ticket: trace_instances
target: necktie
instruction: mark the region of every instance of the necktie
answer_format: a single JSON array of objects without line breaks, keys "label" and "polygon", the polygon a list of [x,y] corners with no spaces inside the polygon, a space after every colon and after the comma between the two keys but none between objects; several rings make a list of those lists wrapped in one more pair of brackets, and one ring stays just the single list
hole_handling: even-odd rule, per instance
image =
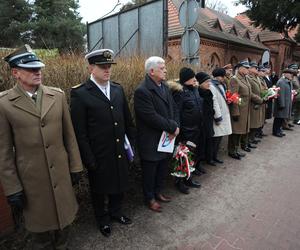
[{"label": "necktie", "polygon": [[37,99],[37,95],[38,94],[34,93],[31,98],[32,98],[32,99],[36,104]]},{"label": "necktie", "polygon": [[104,87],[104,91],[106,96],[108,96],[107,93],[107,87]]}]

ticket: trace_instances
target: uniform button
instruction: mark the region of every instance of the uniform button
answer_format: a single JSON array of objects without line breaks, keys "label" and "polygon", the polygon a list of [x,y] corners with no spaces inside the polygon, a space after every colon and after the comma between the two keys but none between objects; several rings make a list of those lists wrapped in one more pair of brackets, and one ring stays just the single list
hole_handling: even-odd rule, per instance
[{"label": "uniform button", "polygon": [[44,127],[45,125],[45,123],[43,121],[41,124],[41,127]]},{"label": "uniform button", "polygon": [[112,109],[114,109],[114,107],[112,106],[109,107]]},{"label": "uniform button", "polygon": [[53,168],[53,164],[51,164],[50,166],[51,170]]},{"label": "uniform button", "polygon": [[119,142],[121,140],[117,139],[116,138],[116,142]]},{"label": "uniform button", "polygon": [[118,155],[119,160],[122,156],[120,155]]},{"label": "uniform button", "polygon": [[49,145],[47,143],[45,147],[48,148],[49,148]]},{"label": "uniform button", "polygon": [[55,184],[54,187],[54,189],[58,186]]},{"label": "uniform button", "polygon": [[116,122],[113,124],[116,126],[119,124]]}]

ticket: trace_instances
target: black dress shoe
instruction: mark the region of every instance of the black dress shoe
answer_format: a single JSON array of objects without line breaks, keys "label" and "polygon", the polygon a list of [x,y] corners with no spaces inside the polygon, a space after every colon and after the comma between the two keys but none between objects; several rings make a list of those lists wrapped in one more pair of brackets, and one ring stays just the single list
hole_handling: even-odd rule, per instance
[{"label": "black dress shoe", "polygon": [[221,164],[225,163],[221,160],[216,158],[212,159],[217,163]]},{"label": "black dress shoe", "polygon": [[277,137],[281,137],[279,138],[283,137],[280,133],[273,133],[273,136]]},{"label": "black dress shoe", "polygon": [[288,126],[290,127],[294,127],[294,125],[289,123]]},{"label": "black dress shoe", "polygon": [[120,224],[127,225],[132,224],[131,218],[130,220],[128,217],[127,217],[123,215],[121,216],[111,216],[111,218],[115,221],[119,222]]},{"label": "black dress shoe", "polygon": [[188,180],[184,180],[184,184],[189,187],[196,188],[200,188],[201,186],[201,184],[199,182],[195,181],[193,181],[190,177]]},{"label": "black dress shoe", "polygon": [[212,161],[208,161],[207,164],[211,166],[216,166],[216,164]]},{"label": "black dress shoe", "polygon": [[258,147],[256,146],[255,146],[249,143],[248,146],[248,148],[251,148],[249,149],[253,148],[253,149]]},{"label": "black dress shoe", "polygon": [[241,157],[245,157],[246,155],[246,154],[241,152],[237,152],[237,154]]},{"label": "black dress shoe", "polygon": [[280,132],[281,137],[282,136],[286,136],[286,134],[282,132]]},{"label": "black dress shoe", "polygon": [[240,148],[243,148],[241,149],[247,152],[251,152],[251,149],[249,147],[245,146],[244,146]]},{"label": "black dress shoe", "polygon": [[234,159],[241,160],[241,157],[236,153],[232,153],[234,154],[229,153],[228,155],[232,158]]},{"label": "black dress shoe", "polygon": [[293,131],[293,129],[289,127],[283,127],[282,129],[284,130]]},{"label": "black dress shoe", "polygon": [[111,229],[110,225],[100,225],[99,227],[100,231],[105,237],[109,237],[111,234]]}]

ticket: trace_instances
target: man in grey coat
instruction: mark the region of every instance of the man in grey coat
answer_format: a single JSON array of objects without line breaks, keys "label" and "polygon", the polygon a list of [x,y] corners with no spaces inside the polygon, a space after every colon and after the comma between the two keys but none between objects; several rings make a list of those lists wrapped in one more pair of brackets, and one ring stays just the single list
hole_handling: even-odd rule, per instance
[{"label": "man in grey coat", "polygon": [[295,71],[287,68],[283,70],[283,74],[282,76],[277,83],[277,87],[280,87],[279,94],[278,98],[275,100],[274,105],[274,114],[273,131],[273,135],[277,137],[282,137],[285,135],[282,131],[282,127],[285,119],[290,119],[291,117],[292,105],[292,94],[291,81],[293,78],[294,73],[295,75]]}]

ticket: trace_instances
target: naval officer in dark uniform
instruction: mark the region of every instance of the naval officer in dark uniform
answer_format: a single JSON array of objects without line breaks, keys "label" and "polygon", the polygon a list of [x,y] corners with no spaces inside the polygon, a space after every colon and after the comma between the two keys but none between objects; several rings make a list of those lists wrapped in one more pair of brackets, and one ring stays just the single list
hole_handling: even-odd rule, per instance
[{"label": "naval officer in dark uniform", "polygon": [[[132,141],[134,130],[132,119],[124,92],[123,88],[120,84],[110,81],[112,63],[115,64],[113,57],[113,51],[108,49],[100,49],[87,54],[86,57],[90,74],[90,78],[84,83],[72,88],[71,93],[71,115],[79,147],[83,162],[88,171],[90,186],[91,196],[97,222],[101,233],[105,236],[109,236],[111,232],[110,220],[115,220],[122,224],[130,224],[131,220],[122,214],[121,203],[123,194],[128,188],[128,165],[129,165],[124,147],[125,135]],[[106,212],[104,200],[107,195],[108,199],[108,207]]]}]

